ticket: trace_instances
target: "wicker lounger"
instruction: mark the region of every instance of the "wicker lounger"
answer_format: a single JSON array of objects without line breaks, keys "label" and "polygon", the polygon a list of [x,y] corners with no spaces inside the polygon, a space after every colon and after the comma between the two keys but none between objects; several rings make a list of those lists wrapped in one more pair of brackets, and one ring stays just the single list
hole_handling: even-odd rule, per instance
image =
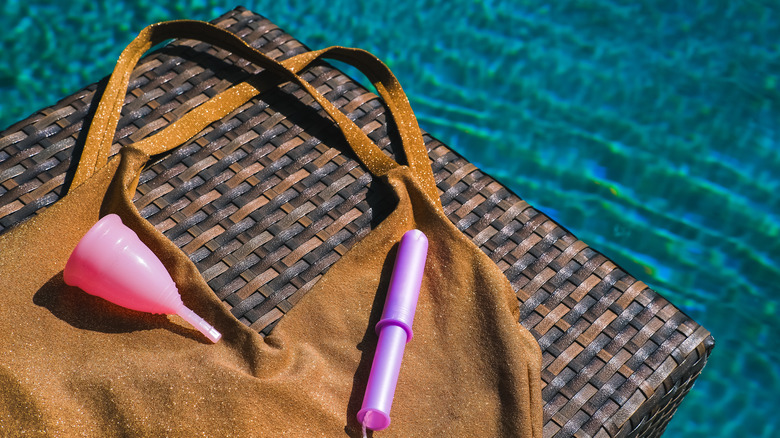
[{"label": "wicker lounger", "polygon": [[[135,201],[139,211],[189,255],[216,293],[240,320],[265,335],[335,261],[390,211],[381,188],[345,150],[344,141],[332,124],[307,107],[314,100],[290,84],[261,95],[183,146],[156,161],[142,176]],[[537,338],[543,350],[545,417],[545,436],[659,436],[704,365],[714,343],[710,333],[661,297],[431,136],[425,136],[444,207],[451,220],[500,266],[518,292],[522,322]],[[0,133],[0,233],[61,198],[74,171],[72,158],[81,145],[98,84],[94,84]],[[158,129],[255,70],[243,60],[199,42],[178,41],[141,60],[132,79],[113,151]],[[323,63],[311,68],[305,77],[369,133],[371,138],[388,151],[395,133],[385,123],[384,108],[376,98],[340,72]],[[214,20],[274,57],[285,58],[308,49],[263,17],[242,8]]]}]

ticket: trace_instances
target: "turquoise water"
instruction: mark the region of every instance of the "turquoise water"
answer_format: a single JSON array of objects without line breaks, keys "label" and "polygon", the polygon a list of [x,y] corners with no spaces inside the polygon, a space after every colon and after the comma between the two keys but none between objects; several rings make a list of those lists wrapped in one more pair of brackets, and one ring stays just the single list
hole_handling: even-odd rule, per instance
[{"label": "turquoise water", "polygon": [[[335,44],[365,47],[390,64],[409,94],[422,126],[667,297],[713,333],[718,343],[708,366],[670,424],[666,436],[775,436],[780,434],[780,376],[778,330],[780,239],[780,4],[771,0],[675,1],[670,0],[516,1],[368,1],[248,1],[242,5],[270,18],[313,49]],[[0,129],[108,74],[120,51],[145,24],[173,18],[211,19],[238,5],[227,1],[10,1],[0,6]]]}]

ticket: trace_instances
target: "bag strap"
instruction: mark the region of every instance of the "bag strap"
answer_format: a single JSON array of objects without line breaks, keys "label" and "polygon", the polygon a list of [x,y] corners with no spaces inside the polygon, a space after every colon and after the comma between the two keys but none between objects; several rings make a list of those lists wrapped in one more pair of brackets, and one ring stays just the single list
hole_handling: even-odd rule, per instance
[{"label": "bag strap", "polygon": [[226,90],[192,110],[157,134],[135,143],[133,147],[151,155],[167,151],[185,142],[211,123],[222,118],[257,94],[273,85],[264,74],[266,72],[299,85],[311,95],[337,124],[360,161],[376,176],[381,176],[400,165],[389,157],[351,120],[297,73],[316,60],[323,58],[336,59],[353,65],[366,75],[386,102],[391,116],[395,119],[409,166],[413,174],[435,205],[441,208],[441,204],[421,132],[408,100],[395,76],[379,59],[364,50],[340,47],[335,47],[304,53],[280,62],[273,59],[250,46],[235,34],[206,22],[185,20],[158,23],[147,27],[123,51],[104,91],[89,130],[82,155],[71,187],[76,187],[85,181],[107,162],[132,70],[142,55],[154,45],[171,38],[184,38],[204,41],[228,50],[265,69],[263,72]]}]

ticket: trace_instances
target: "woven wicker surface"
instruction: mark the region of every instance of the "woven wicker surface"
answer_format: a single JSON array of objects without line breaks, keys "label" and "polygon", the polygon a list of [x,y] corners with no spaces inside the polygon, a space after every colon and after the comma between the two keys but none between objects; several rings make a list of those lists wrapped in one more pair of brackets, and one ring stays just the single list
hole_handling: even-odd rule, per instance
[{"label": "woven wicker surface", "polygon": [[[213,290],[238,319],[266,335],[280,318],[304,296],[331,265],[387,215],[393,206],[385,200],[386,191],[353,158],[340,134],[303,91],[287,83],[259,96],[202,132],[190,142],[155,161],[143,172],[135,199],[138,210],[191,257]],[[521,308],[521,322],[538,339],[543,351],[543,397],[545,401],[545,436],[659,436],[706,361],[713,344],[711,334],[663,298],[428,134],[424,135],[445,210],[451,220],[500,266],[517,292]],[[78,156],[98,87],[94,84],[0,133],[0,233],[62,198],[74,171],[73,155]],[[178,41],[144,58],[134,71],[113,150],[156,131],[257,68],[228,53],[194,41]],[[307,70],[305,77],[352,119],[390,154],[396,137],[385,121],[384,108],[374,95],[323,62]],[[283,59],[308,49],[267,20],[245,9],[236,9],[213,22],[236,33],[267,54]]]}]

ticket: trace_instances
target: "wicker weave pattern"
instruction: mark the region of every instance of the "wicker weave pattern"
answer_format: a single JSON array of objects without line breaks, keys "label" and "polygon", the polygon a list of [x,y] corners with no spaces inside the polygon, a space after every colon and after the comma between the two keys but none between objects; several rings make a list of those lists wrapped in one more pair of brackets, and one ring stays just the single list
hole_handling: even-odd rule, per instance
[{"label": "wicker weave pattern", "polygon": [[[289,83],[259,96],[211,126],[187,144],[160,158],[143,172],[135,199],[138,210],[192,258],[211,287],[239,320],[265,335],[347,250],[390,212],[385,190],[353,159],[342,137],[306,94]],[[428,134],[424,135],[443,204],[450,219],[500,266],[519,295],[522,323],[536,336],[543,350],[545,417],[545,436],[659,436],[706,361],[713,344],[708,332],[664,299]],[[72,157],[84,141],[83,127],[95,97],[95,84],[16,124],[0,135],[0,232],[61,198],[74,171]],[[134,72],[113,150],[149,135],[256,69],[244,61],[200,42],[179,41],[143,59]],[[389,153],[396,142],[393,126],[385,121],[383,104],[350,79],[324,63],[310,68],[304,76]],[[214,20],[271,56],[283,59],[308,49],[267,20],[242,8]]]}]

